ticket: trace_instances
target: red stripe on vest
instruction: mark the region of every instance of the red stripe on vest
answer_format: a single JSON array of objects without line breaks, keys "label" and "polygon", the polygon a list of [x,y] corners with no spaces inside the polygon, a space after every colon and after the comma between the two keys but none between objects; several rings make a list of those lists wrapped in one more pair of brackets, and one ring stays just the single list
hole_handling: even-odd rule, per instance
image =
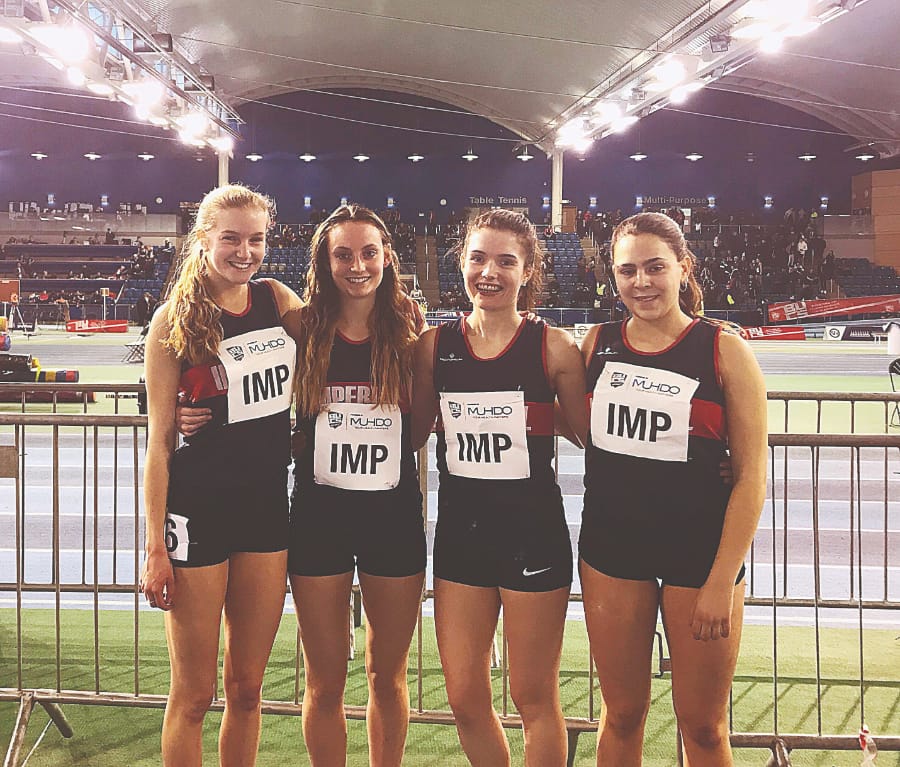
[{"label": "red stripe on vest", "polygon": [[194,403],[227,393],[228,389],[227,378],[224,367],[220,364],[204,365],[191,367],[182,374],[179,384],[179,399],[187,403]]},{"label": "red stripe on vest", "polygon": [[554,425],[554,403],[526,403],[526,434],[530,436],[553,436],[555,432]]},{"label": "red stripe on vest", "polygon": [[725,442],[727,438],[727,431],[724,412],[722,405],[704,400],[693,399],[691,405],[690,423],[691,431],[691,436],[712,439]]}]

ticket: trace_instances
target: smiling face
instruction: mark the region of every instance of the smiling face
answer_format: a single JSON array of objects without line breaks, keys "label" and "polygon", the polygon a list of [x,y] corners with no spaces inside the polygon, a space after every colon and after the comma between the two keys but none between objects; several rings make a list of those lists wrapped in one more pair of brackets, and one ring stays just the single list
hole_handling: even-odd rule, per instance
[{"label": "smiling face", "polygon": [[466,292],[475,307],[486,310],[515,308],[521,287],[531,275],[531,268],[526,266],[526,252],[520,240],[513,232],[488,228],[479,228],[468,234],[461,267]]},{"label": "smiling face", "polygon": [[691,263],[686,259],[678,260],[674,252],[664,240],[652,234],[641,234],[623,236],[616,242],[613,253],[613,266],[617,288],[623,302],[631,314],[637,318],[648,321],[654,321],[668,318],[672,312],[680,312],[679,295],[681,285],[688,275]]},{"label": "smiling face", "polygon": [[373,224],[361,221],[349,221],[332,227],[328,235],[328,262],[332,279],[341,297],[348,299],[374,298],[376,292],[382,281],[387,259],[381,233]]},{"label": "smiling face", "polygon": [[209,271],[210,277],[224,286],[230,286],[247,284],[263,262],[265,256],[266,234],[269,221],[267,212],[254,208],[225,208],[218,213],[213,227],[203,235],[202,242]]}]

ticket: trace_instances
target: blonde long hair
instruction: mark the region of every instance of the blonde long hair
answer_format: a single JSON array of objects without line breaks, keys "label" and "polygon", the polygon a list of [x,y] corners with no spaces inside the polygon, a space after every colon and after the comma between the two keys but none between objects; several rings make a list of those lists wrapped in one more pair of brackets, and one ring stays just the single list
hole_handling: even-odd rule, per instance
[{"label": "blonde long hair", "polygon": [[215,227],[220,213],[231,209],[252,210],[266,213],[268,229],[274,219],[275,207],[271,199],[242,185],[229,184],[210,191],[200,203],[194,224],[186,238],[182,251],[182,259],[167,297],[166,312],[169,334],[161,343],[179,358],[192,365],[208,361],[216,357],[223,334],[220,318],[222,312],[210,295],[207,275],[209,266],[202,246],[208,235]]},{"label": "blonde long hair", "polygon": [[299,345],[299,367],[303,372],[298,381],[298,413],[313,418],[320,410],[340,308],[340,295],[331,274],[328,245],[329,235],[336,227],[349,222],[359,222],[373,225],[380,233],[385,260],[382,280],[376,291],[375,306],[368,322],[372,341],[371,374],[373,404],[394,406],[410,395],[410,375],[413,346],[417,337],[420,314],[403,289],[399,275],[399,263],[393,249],[391,235],[381,218],[368,208],[355,204],[339,206],[315,231],[310,245],[311,259],[307,279],[307,292],[303,315],[303,337]]}]

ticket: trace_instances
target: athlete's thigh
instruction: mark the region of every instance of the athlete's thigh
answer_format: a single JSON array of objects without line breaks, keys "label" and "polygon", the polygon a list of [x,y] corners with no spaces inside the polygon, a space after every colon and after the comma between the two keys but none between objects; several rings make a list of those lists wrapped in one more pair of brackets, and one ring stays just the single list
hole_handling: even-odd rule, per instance
[{"label": "athlete's thigh", "polygon": [[569,595],[569,588],[560,588],[552,591],[540,592],[524,592],[501,589],[504,635],[508,646],[510,682],[514,697],[520,691],[527,695],[531,692],[550,686],[554,695],[558,693],[558,675]]},{"label": "athlete's thigh", "polygon": [[172,609],[164,614],[170,662],[172,669],[172,685],[196,686],[201,689],[210,684],[214,690],[216,679],[220,628],[228,578],[228,562],[200,567],[178,567],[174,568],[175,586],[175,599]]},{"label": "athlete's thigh", "polygon": [[642,581],[614,578],[596,570],[581,560],[580,571],[586,622],[593,656],[604,699],[607,703],[632,702],[649,697],[652,645],[658,610],[659,590],[655,580]]},{"label": "athlete's thigh", "polygon": [[366,664],[370,671],[388,670],[402,662],[407,655],[418,617],[424,580],[424,572],[406,577],[383,577],[360,573],[359,578],[367,625],[366,636]]},{"label": "athlete's thigh", "polygon": [[306,664],[305,672],[308,681],[315,683],[321,678],[345,679],[349,654],[350,598],[353,576],[352,571],[338,575],[322,576],[308,576],[290,575],[290,581]]},{"label": "athlete's thigh", "polygon": [[662,590],[662,613],[671,658],[673,694],[676,710],[682,716],[700,716],[705,719],[709,712],[723,713],[727,708],[730,690],[738,655],[742,631],[744,588],[744,581],[735,586],[730,632],[728,637],[704,642],[694,639],[691,627],[691,616],[698,589],[664,586]]},{"label": "athlete's thigh", "polygon": [[448,688],[455,684],[466,687],[473,681],[490,684],[490,655],[498,619],[500,606],[500,597],[498,588],[472,586],[435,578],[435,624],[438,646],[445,678]]},{"label": "athlete's thigh", "polygon": [[236,673],[245,678],[261,678],[265,668],[283,611],[286,592],[286,573],[287,551],[269,553],[251,552],[234,553],[230,556],[228,582],[225,606],[226,672]]}]

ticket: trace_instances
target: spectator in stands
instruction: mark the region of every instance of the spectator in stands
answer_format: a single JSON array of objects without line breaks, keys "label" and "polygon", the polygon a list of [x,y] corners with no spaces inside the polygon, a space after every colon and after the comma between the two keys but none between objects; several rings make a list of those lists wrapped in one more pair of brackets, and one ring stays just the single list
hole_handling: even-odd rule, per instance
[{"label": "spectator in stands", "polygon": [[[271,220],[271,201],[239,185],[226,185],[209,192],[200,205],[189,239],[184,264],[164,310],[154,316],[146,346],[146,371],[149,412],[148,444],[144,475],[146,508],[146,556],[139,584],[151,607],[165,609],[172,675],[162,732],[162,760],[165,767],[199,767],[202,757],[202,720],[217,688],[219,640],[223,611],[226,619],[224,672],[225,708],[219,739],[221,764],[254,766],[260,731],[260,696],[263,674],[284,608],[288,514],[286,469],[290,459],[290,410],[296,347],[282,326],[299,306],[299,298],[278,281],[250,282],[265,255],[265,233]],[[175,452],[175,399],[180,395],[186,404],[213,407],[216,421]],[[235,387],[269,370],[282,383],[250,407],[228,393],[227,380]],[[264,356],[225,352],[224,346],[242,348],[248,335],[269,350]]]},{"label": "spectator in stands", "polygon": [[157,303],[151,293],[145,291],[134,306],[135,321],[138,326],[145,328],[153,314]]},{"label": "spectator in stands", "polygon": [[105,235],[105,244],[110,245],[115,244],[115,236],[111,229],[107,228]]}]

